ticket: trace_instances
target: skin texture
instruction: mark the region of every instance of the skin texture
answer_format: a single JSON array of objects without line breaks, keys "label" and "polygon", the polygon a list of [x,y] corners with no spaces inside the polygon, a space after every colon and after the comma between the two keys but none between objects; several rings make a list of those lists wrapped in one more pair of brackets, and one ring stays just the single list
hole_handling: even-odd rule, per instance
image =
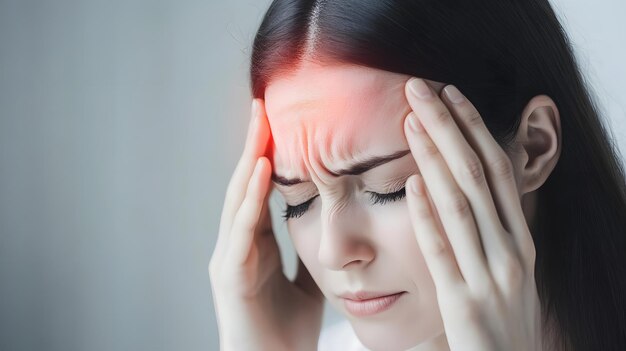
[{"label": "skin texture", "polygon": [[[495,141],[487,145],[487,133],[469,132],[461,125],[437,123],[437,107],[452,106],[450,101],[436,96],[428,103],[413,98],[406,85],[410,76],[350,65],[323,67],[307,64],[291,75],[274,79],[267,87],[264,106],[271,133],[271,154],[272,172],[286,178],[301,178],[303,183],[287,187],[274,184],[289,205],[298,205],[319,194],[301,217],[288,220],[288,230],[299,257],[321,292],[335,308],[346,315],[362,343],[372,350],[514,349],[508,342],[516,341],[515,348],[528,349],[535,348],[540,337],[537,319],[539,312],[533,273],[534,251],[531,236],[535,191],[543,184],[558,160],[560,145],[560,124],[558,110],[550,98],[542,95],[531,99],[523,112],[513,151],[508,156],[513,174],[506,188],[503,175],[490,169],[492,158],[485,162],[488,155],[495,155]],[[492,191],[494,182],[501,184],[498,191],[485,192],[493,196],[491,217],[484,211],[482,217],[474,218],[471,211],[445,211],[446,194],[465,193],[470,208],[489,208],[487,197],[479,198],[476,183],[462,179],[459,170],[472,155],[479,156],[485,176]],[[357,290],[393,292],[407,291],[391,309],[369,317],[354,317],[346,310],[337,294]],[[400,150],[412,150],[407,155],[361,174],[336,177],[330,174],[368,156],[386,155]],[[423,174],[425,183],[420,187],[427,195],[420,197],[409,190],[404,200],[374,205],[368,192],[391,193],[417,181],[415,174]],[[413,111],[428,132],[415,134],[408,128],[407,117]],[[466,104],[451,110],[450,117],[473,112]],[[425,81],[436,95],[441,93],[444,83]],[[438,248],[432,245],[438,237],[444,245]],[[457,212],[472,216],[454,216]],[[480,250],[481,241],[487,255]],[[441,162],[434,162],[436,154]]]}]

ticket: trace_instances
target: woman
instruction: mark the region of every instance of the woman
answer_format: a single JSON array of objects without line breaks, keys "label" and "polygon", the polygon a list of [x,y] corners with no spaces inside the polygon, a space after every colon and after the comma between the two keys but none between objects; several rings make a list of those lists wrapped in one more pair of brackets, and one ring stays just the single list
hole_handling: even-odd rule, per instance
[{"label": "woman", "polygon": [[[625,175],[577,66],[568,39],[547,0],[414,1],[386,0],[339,0],[335,1],[275,0],[270,6],[255,37],[251,66],[253,112],[245,148],[227,189],[216,247],[209,266],[222,350],[315,350],[319,340],[324,299],[345,314],[360,342],[370,350],[626,350],[626,215]],[[288,203],[284,216],[299,259],[298,274],[292,283],[284,275],[266,201],[275,187]]]}]

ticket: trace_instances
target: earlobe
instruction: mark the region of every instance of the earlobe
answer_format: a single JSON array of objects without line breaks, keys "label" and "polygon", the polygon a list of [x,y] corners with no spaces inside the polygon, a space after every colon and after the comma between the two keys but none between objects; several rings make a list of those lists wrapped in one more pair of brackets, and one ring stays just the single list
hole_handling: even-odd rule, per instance
[{"label": "earlobe", "polygon": [[520,124],[516,137],[523,155],[523,160],[519,165],[521,193],[523,194],[534,191],[543,185],[557,164],[560,155],[561,143],[561,127],[559,111],[553,100],[545,95],[538,95],[531,99],[522,112]]}]

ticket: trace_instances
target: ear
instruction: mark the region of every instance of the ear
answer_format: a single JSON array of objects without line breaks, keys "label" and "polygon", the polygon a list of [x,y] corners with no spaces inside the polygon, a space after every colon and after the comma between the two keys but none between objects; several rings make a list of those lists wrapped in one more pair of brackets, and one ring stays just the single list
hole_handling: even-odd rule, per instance
[{"label": "ear", "polygon": [[531,192],[541,187],[556,165],[560,155],[561,145],[561,127],[559,111],[553,100],[545,95],[539,95],[532,98],[525,107],[522,113],[520,124],[515,138],[516,152],[510,156],[516,170],[516,175],[520,196]]}]

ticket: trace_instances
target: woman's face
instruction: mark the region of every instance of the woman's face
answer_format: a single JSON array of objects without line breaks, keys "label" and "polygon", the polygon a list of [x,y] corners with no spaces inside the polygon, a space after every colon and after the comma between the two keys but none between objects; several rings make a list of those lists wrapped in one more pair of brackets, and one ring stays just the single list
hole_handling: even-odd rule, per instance
[{"label": "woman's face", "polygon": [[[296,206],[316,197],[307,208],[300,208],[297,218],[287,219],[288,230],[298,255],[329,302],[349,319],[356,333],[366,346],[377,349],[404,349],[444,333],[439,311],[434,285],[415,237],[409,218],[406,197],[400,196],[375,204],[370,193],[386,194],[401,191],[408,176],[419,172],[403,130],[404,119],[411,110],[405,96],[405,84],[410,76],[356,66],[341,66],[323,67],[308,65],[291,76],[273,80],[266,90],[265,105],[273,137],[273,172],[278,178],[303,180],[300,184],[275,186],[289,205]],[[357,291],[368,291],[389,293],[406,292],[387,310],[367,316],[359,316],[348,311],[340,294]],[[338,175],[339,171],[348,169],[355,163],[377,156],[384,157],[406,151],[403,156],[366,170],[358,169],[351,175]],[[436,92],[445,85],[429,81]]]}]

